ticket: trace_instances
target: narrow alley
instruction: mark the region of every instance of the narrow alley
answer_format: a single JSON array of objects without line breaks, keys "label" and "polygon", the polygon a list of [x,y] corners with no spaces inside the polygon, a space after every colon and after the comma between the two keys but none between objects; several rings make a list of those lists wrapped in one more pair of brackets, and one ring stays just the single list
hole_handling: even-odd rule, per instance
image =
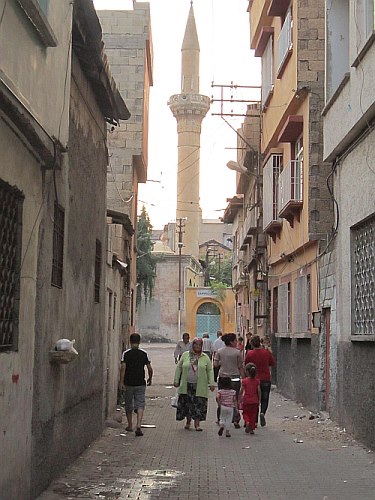
[{"label": "narrow alley", "polygon": [[257,429],[254,435],[246,435],[243,429],[233,430],[231,439],[218,436],[215,421],[216,404],[214,394],[210,395],[208,418],[202,425],[204,432],[184,431],[183,423],[175,421],[175,411],[169,404],[175,391],[172,384],[174,370],[173,355],[174,344],[148,344],[140,346],[149,353],[154,370],[154,384],[148,388],[144,424],[144,437],[137,437],[125,431],[125,417],[118,428],[107,427],[102,434],[37,500],[98,499],[184,499],[195,500],[212,499],[319,500],[374,499],[375,475],[374,454],[354,441],[344,430],[339,428],[327,417],[310,414],[308,410],[272,391],[266,427]]}]

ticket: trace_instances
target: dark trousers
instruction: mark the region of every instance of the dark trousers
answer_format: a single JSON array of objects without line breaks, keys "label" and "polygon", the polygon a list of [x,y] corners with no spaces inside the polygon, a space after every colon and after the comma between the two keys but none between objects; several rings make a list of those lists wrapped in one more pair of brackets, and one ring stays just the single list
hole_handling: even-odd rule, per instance
[{"label": "dark trousers", "polygon": [[[231,388],[235,390],[236,392],[236,397],[238,403],[239,390],[240,391],[241,386],[241,382],[239,381],[232,381],[231,384]],[[238,410],[239,409],[234,408],[233,417],[233,423],[237,423],[241,420],[241,416]],[[217,421],[221,420],[220,419],[220,407],[218,407],[217,410]],[[221,389],[221,380],[219,376],[218,383],[218,389]]]},{"label": "dark trousers", "polygon": [[269,398],[271,387],[271,382],[269,381],[262,380],[260,383],[261,394],[260,409],[260,413],[261,413],[265,414],[267,410],[269,402]]},{"label": "dark trousers", "polygon": [[218,379],[218,375],[220,367],[221,366],[215,367],[214,365],[213,369],[214,375],[214,380],[216,383]]}]

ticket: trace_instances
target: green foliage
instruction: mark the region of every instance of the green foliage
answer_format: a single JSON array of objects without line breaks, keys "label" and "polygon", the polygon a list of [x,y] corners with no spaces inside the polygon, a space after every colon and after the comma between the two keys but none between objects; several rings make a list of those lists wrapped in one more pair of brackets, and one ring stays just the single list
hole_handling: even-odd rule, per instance
[{"label": "green foliage", "polygon": [[230,287],[232,286],[232,263],[230,257],[224,257],[224,259],[219,259],[214,257],[212,261],[209,264],[209,269],[210,281],[212,281],[212,277],[216,282],[222,283]]},{"label": "green foliage", "polygon": [[228,287],[225,283],[213,281],[212,280],[210,286],[213,294],[215,294],[220,301],[225,301],[226,291]]},{"label": "green foliage", "polygon": [[136,303],[139,304],[143,295],[146,301],[152,298],[155,277],[156,259],[151,253],[153,246],[151,239],[152,225],[144,205],[138,218],[137,231],[137,292]]}]

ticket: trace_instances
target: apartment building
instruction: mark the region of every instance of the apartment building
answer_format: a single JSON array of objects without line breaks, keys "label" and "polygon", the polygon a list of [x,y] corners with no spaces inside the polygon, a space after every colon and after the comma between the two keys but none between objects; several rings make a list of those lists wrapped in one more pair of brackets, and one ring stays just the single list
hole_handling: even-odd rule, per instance
[{"label": "apartment building", "polygon": [[325,69],[326,73],[325,106],[323,110],[324,132],[324,160],[331,164],[331,176],[330,180],[335,201],[335,238],[333,250],[326,256],[326,266],[322,274],[321,298],[322,309],[332,316],[332,327],[328,337],[330,368],[328,372],[330,392],[329,397],[329,409],[340,424],[371,448],[375,445],[374,416],[375,389],[373,382],[375,370],[374,354],[375,326],[375,161],[375,96],[374,92],[375,72],[375,49],[374,0],[341,0],[336,2],[326,1],[325,6],[327,39]]},{"label": "apartment building", "polygon": [[267,237],[268,266],[267,270],[270,306],[270,326],[277,358],[277,385],[285,394],[313,407],[320,408],[325,405],[325,352],[320,331],[313,319],[318,317],[319,306],[318,289],[320,259],[326,254],[332,226],[332,202],[326,181],[330,171],[330,165],[323,162],[321,112],[324,105],[324,54],[325,34],[323,1],[299,0],[254,0],[249,3],[251,47],[261,59],[262,74],[261,111],[262,124],[261,141],[263,188],[263,229]]},{"label": "apartment building", "polygon": [[260,159],[260,103],[254,102],[248,106],[247,113],[241,127],[237,132],[237,161],[228,163],[229,168],[236,170],[236,195],[230,199],[223,217],[223,222],[233,224],[233,241],[232,284],[236,298],[236,317],[237,333],[243,336],[248,332],[262,336],[268,332],[268,308],[266,242],[262,227],[262,171]]}]

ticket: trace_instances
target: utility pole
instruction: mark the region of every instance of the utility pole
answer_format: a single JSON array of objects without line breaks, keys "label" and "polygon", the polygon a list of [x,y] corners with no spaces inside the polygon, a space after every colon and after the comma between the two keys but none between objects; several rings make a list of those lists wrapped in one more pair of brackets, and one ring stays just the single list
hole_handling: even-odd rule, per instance
[{"label": "utility pole", "polygon": [[181,337],[181,321],[182,299],[182,278],[181,274],[182,268],[182,258],[181,256],[183,244],[182,240],[182,236],[184,232],[183,230],[185,225],[186,218],[180,218],[176,220],[176,231],[178,234],[178,244],[177,242],[178,248],[178,339],[182,338]]}]

